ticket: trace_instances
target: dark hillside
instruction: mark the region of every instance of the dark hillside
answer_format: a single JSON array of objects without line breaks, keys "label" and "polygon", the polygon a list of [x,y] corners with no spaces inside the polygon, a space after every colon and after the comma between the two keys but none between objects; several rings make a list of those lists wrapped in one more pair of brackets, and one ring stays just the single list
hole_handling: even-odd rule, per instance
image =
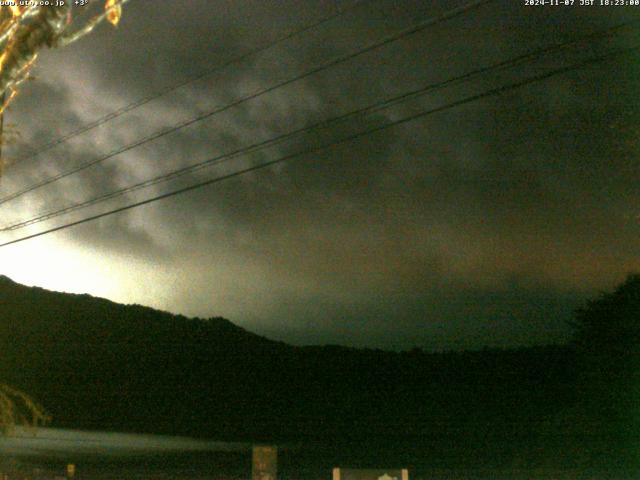
[{"label": "dark hillside", "polygon": [[[375,438],[391,439],[406,452],[421,448],[435,455],[448,444],[446,456],[471,459],[483,455],[478,446],[502,446],[492,454],[494,462],[507,462],[526,451],[525,462],[535,462],[562,447],[585,451],[585,439],[619,434],[608,422],[594,414],[593,402],[585,409],[576,345],[464,352],[426,353],[418,348],[404,353],[336,347],[294,347],[257,336],[221,318],[191,319],[135,305],[126,306],[86,295],[70,295],[22,286],[4,277],[0,279],[0,379],[33,395],[51,412],[54,426],[195,435],[228,440],[308,441],[337,439],[351,446],[365,441],[375,452]],[[606,445],[624,442],[618,436]]]}]

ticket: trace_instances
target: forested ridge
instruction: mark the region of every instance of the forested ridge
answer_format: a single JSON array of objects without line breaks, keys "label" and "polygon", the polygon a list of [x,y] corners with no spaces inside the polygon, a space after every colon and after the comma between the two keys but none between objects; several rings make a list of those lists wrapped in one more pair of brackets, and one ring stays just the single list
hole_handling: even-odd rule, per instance
[{"label": "forested ridge", "polygon": [[[195,435],[219,439],[278,441],[397,439],[398,444],[442,445],[442,438],[451,439],[450,452],[468,445],[490,449],[491,444],[538,445],[531,455],[561,447],[575,450],[577,457],[632,464],[638,433],[640,294],[640,276],[631,276],[615,292],[601,295],[577,311],[573,319],[575,334],[570,344],[508,349],[431,353],[419,349],[397,352],[329,346],[296,347],[257,336],[221,318],[192,319],[136,305],[122,305],[87,295],[64,294],[22,286],[3,276],[0,280],[0,378],[38,399],[52,417],[54,426],[78,428]],[[467,456],[481,455],[470,449]],[[500,457],[513,454],[501,450]]]}]

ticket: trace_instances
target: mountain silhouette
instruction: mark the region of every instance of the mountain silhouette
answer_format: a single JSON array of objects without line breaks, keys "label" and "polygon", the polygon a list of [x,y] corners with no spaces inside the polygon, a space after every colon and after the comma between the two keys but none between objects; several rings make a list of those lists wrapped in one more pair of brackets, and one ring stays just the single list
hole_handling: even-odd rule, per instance
[{"label": "mountain silhouette", "polygon": [[[448,456],[455,450],[469,460],[480,454],[479,445],[526,445],[526,452],[553,452],[569,439],[573,449],[585,449],[584,438],[605,438],[595,416],[589,417],[594,408],[581,410],[579,386],[581,381],[574,346],[564,345],[457,352],[428,353],[417,348],[402,353],[332,346],[296,347],[255,335],[222,318],[189,318],[137,305],[123,305],[88,295],[59,293],[21,285],[0,275],[0,381],[29,393],[49,411],[54,426],[117,431],[182,434],[226,440],[282,441],[342,439],[351,445],[383,438],[407,452],[426,447],[433,455],[449,444]],[[501,452],[495,461],[513,455]]]}]

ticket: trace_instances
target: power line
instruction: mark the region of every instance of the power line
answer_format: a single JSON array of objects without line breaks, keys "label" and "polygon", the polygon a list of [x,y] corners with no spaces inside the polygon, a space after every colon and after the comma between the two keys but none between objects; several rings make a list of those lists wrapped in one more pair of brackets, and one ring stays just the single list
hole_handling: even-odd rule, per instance
[{"label": "power line", "polygon": [[516,82],[495,88],[478,94],[472,95],[439,107],[422,111],[384,125],[371,128],[345,137],[327,144],[283,156],[279,158],[210,179],[144,200],[65,224],[40,232],[0,244],[3,247],[21,242],[59,231],[148,204],[220,182],[313,153],[317,153],[331,148],[383,130],[413,121],[426,116],[444,111],[488,97],[493,96],[581,68],[590,65],[639,50],[640,46],[617,50],[564,67],[560,68]]},{"label": "power line", "polygon": [[0,205],[8,202],[28,193],[79,172],[115,156],[189,126],[246,102],[313,75],[329,68],[407,37],[439,23],[455,18],[494,0],[476,0],[462,6],[448,11],[437,17],[426,20],[356,51],[343,55],[304,72],[292,78],[288,79],[249,95],[183,122],[150,135],[138,141],[116,150],[100,158],[90,161],[31,185],[21,190],[0,198]]},{"label": "power line", "polygon": [[208,167],[251,153],[273,146],[298,135],[310,132],[317,129],[328,127],[352,117],[376,112],[390,107],[410,99],[418,98],[430,92],[464,82],[487,73],[503,70],[533,60],[546,54],[602,37],[607,37],[622,29],[638,23],[640,20],[633,20],[575,38],[570,40],[534,50],[520,55],[440,82],[434,83],[346,113],[338,116],[323,120],[239,149],[219,155],[201,162],[178,169],[118,190],[99,195],[90,199],[55,210],[42,213],[28,219],[2,227],[0,231],[11,231],[35,224],[103,202],[141,189],[172,180]]},{"label": "power line", "polygon": [[209,76],[231,65],[238,63],[265,52],[295,37],[315,29],[361,6],[371,0],[359,0],[345,9],[340,9],[335,13],[278,38],[263,46],[248,51],[223,63],[178,83],[166,87],[148,96],[141,98],[103,116],[43,145],[39,148],[20,158],[15,161],[25,161],[37,156],[73,138],[96,128],[131,111],[141,107],[156,99]]}]

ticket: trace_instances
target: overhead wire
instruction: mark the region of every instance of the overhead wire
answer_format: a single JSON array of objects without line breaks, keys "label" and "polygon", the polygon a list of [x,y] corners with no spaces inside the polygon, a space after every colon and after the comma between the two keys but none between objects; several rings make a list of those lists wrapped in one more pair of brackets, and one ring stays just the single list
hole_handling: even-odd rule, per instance
[{"label": "overhead wire", "polygon": [[16,192],[0,197],[0,205],[8,202],[42,187],[77,173],[118,155],[182,129],[249,101],[264,95],[342,63],[422,31],[429,27],[458,17],[495,0],[475,0],[464,5],[447,11],[439,16],[427,19],[401,31],[386,37],[365,47],[344,55],[340,56],[295,76],[235,100],[220,107],[159,131],[135,142],[111,152],[100,158],[87,162],[31,185]]},{"label": "overhead wire", "polygon": [[102,194],[89,199],[61,208],[44,212],[25,220],[3,226],[0,231],[10,231],[19,229],[48,220],[146,188],[175,179],[194,172],[217,165],[223,162],[277,145],[296,136],[331,126],[335,124],[356,116],[373,113],[389,108],[402,102],[420,97],[437,90],[471,80],[485,74],[501,71],[530,61],[547,54],[599,38],[610,36],[622,29],[637,24],[640,20],[633,20],[549,46],[539,48],[500,62],[495,63],[442,81],[433,83],[334,117],[329,118],[259,142],[225,153],[195,164],[189,165],[120,189]]},{"label": "overhead wire", "polygon": [[291,39],[320,27],[373,0],[358,0],[353,4],[343,9],[339,9],[334,13],[324,17],[317,21],[290,32],[264,45],[250,50],[240,55],[227,60],[220,64],[199,73],[180,82],[165,87],[149,95],[134,101],[97,119],[82,126],[43,145],[26,155],[15,160],[17,162],[26,161],[39,155],[82,134],[101,126],[106,123],[143,106],[159,98],[212,75],[230,66],[244,61],[252,57],[263,53]]},{"label": "overhead wire", "polygon": [[441,106],[421,111],[386,124],[370,128],[323,145],[282,156],[282,157],[216,177],[140,201],[58,226],[36,233],[8,241],[0,244],[0,248],[46,235],[152,203],[230,179],[311,154],[320,152],[350,142],[359,138],[441,112],[489,97],[497,95],[585,67],[640,50],[640,46],[614,50],[602,55],[597,56],[515,82],[497,87]]}]

